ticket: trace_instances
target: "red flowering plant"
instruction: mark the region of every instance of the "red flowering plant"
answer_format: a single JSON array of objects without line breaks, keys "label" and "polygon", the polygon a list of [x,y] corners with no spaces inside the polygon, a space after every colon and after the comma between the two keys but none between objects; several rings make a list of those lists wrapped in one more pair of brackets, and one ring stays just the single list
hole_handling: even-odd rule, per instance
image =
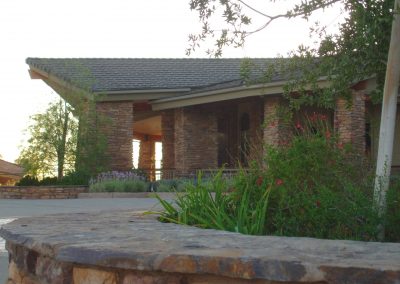
[{"label": "red flowering plant", "polygon": [[314,113],[301,119],[295,120],[294,127],[294,136],[289,146],[284,147],[276,146],[268,146],[264,162],[267,168],[265,175],[266,180],[273,181],[268,210],[266,223],[267,231],[275,235],[303,236],[325,238],[340,238],[370,240],[375,240],[378,218],[372,207],[372,172],[368,162],[352,151],[350,147],[341,148],[337,146],[339,140],[332,127],[328,116],[324,114]]},{"label": "red flowering plant", "polygon": [[[180,196],[175,205],[162,201],[169,213],[163,215],[164,220],[198,226],[204,228],[211,228],[258,235],[266,234],[270,235],[301,236],[336,239],[377,240],[377,225],[381,222],[373,207],[373,191],[372,172],[368,162],[346,145],[342,147],[332,127],[328,116],[321,114],[313,114],[301,120],[293,119],[295,135],[288,137],[287,142],[273,146],[267,144],[263,161],[250,160],[249,169],[243,169],[226,185],[218,175],[212,182],[214,197],[204,184],[199,183],[188,188],[186,193]],[[400,241],[400,232],[397,225],[400,219],[400,206],[394,206],[393,199],[400,203],[400,194],[387,201],[391,215],[385,223],[390,241]],[[233,192],[225,192],[230,188],[234,188]]]}]

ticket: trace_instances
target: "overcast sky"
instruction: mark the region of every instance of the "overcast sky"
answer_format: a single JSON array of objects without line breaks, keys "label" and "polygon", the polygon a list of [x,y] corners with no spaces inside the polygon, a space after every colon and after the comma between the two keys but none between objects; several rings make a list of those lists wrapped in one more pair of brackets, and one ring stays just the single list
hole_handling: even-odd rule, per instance
[{"label": "overcast sky", "polygon": [[[25,63],[26,57],[54,57],[58,58],[73,57],[184,57],[188,34],[198,31],[199,25],[196,13],[189,11],[189,0],[109,0],[0,0],[0,7],[0,135],[0,156],[9,161],[13,161],[18,157],[19,151],[18,147],[24,139],[23,131],[29,124],[29,116],[44,110],[50,101],[59,97],[40,80],[31,80],[27,71],[28,67]],[[263,32],[249,38],[244,49],[226,49],[223,57],[274,57],[278,54],[284,55],[299,44],[312,42],[308,37],[308,24],[303,20],[278,20]],[[316,15],[311,21],[319,20],[334,29],[340,20],[340,9],[332,9]],[[277,6],[267,0],[255,1],[260,9],[265,2],[270,13]],[[205,52],[200,50],[190,57],[206,57]],[[283,1],[290,4],[295,1]]]}]

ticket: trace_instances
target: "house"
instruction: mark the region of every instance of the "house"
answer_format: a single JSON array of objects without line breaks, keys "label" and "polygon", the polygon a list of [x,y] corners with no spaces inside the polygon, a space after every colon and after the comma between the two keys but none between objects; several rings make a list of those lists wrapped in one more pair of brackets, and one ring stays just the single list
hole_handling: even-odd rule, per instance
[{"label": "house", "polygon": [[[282,121],[279,117],[279,108],[287,103],[282,96],[284,86],[286,82],[284,76],[275,73],[269,83],[246,85],[240,74],[242,59],[146,59],[142,58],[120,59],[61,59],[29,58],[25,61],[29,64],[31,79],[41,79],[65,99],[73,104],[73,94],[79,92],[85,96],[97,98],[96,112],[109,118],[111,124],[104,129],[108,143],[107,154],[110,158],[110,168],[114,170],[127,170],[132,168],[132,139],[140,140],[139,168],[154,169],[155,142],[162,142],[162,167],[164,171],[170,170],[181,174],[190,173],[199,169],[215,169],[223,165],[227,168],[233,168],[252,151],[248,145],[248,141],[257,141],[274,144],[286,139],[287,131],[283,131]],[[378,132],[371,121],[379,120],[381,108],[372,106],[365,98],[374,86],[374,79],[368,79],[352,86],[352,103],[350,109],[345,99],[337,99],[335,110],[304,108],[300,110],[299,114],[315,112],[324,113],[335,127],[342,143],[352,142],[360,151],[372,152],[372,156],[376,155]],[[275,64],[276,59],[260,59],[251,59],[254,64],[261,66]],[[400,148],[395,146],[394,153],[393,166],[400,167]],[[322,87],[330,83],[322,77],[317,84]],[[400,142],[400,132],[397,125],[395,145]],[[262,127],[263,123],[267,118],[271,122]],[[256,68],[251,76],[258,77]]]},{"label": "house", "polygon": [[8,162],[1,159],[0,160],[0,185],[12,185],[23,177],[24,173],[24,172],[23,168],[13,163]]}]

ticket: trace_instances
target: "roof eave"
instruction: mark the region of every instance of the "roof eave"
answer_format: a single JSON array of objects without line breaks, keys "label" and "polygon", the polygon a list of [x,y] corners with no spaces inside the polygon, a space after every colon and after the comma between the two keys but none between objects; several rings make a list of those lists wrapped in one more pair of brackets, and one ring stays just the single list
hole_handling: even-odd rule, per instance
[{"label": "roof eave", "polygon": [[83,94],[87,98],[95,98],[96,100],[104,102],[109,101],[118,101],[153,100],[166,98],[178,96],[191,90],[190,88],[161,89],[145,89],[125,90],[103,91],[95,91],[93,92],[85,90],[65,81],[54,75],[50,73],[44,71],[34,66],[30,65],[29,72],[31,79],[40,79],[47,83],[51,87],[57,92],[52,83],[56,84],[75,93]]},{"label": "roof eave", "polygon": [[[209,91],[181,96],[156,100],[151,103],[153,110],[162,110],[175,108],[221,101],[257,96],[276,95],[283,94],[284,90],[283,89],[284,85],[288,83],[287,81],[279,81],[263,84],[257,84],[249,86],[242,86],[217,90]],[[329,82],[325,77],[321,77],[318,81],[318,86],[323,88],[329,86]]]}]

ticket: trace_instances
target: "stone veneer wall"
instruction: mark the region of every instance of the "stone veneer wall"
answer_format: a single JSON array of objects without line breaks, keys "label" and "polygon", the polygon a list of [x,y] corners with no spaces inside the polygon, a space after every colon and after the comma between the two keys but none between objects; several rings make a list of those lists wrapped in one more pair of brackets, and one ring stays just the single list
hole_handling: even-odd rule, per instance
[{"label": "stone veneer wall", "polygon": [[140,142],[139,163],[138,165],[139,169],[150,169],[155,168],[155,142],[151,140],[141,140]]},{"label": "stone veneer wall", "polygon": [[359,283],[368,284],[377,283],[394,284],[400,282],[400,244],[330,240],[308,238],[260,236],[248,236],[236,233],[213,230],[205,230],[193,227],[158,222],[155,217],[127,211],[121,212],[110,212],[56,215],[37,218],[23,218],[3,226],[0,230],[0,236],[6,240],[6,247],[9,253],[9,278],[7,284],[131,284],[135,283],[154,284],[196,284],[205,283],[216,284],[231,283],[235,284],[322,283]]},{"label": "stone veneer wall", "polygon": [[162,165],[163,169],[171,170],[175,168],[175,139],[174,135],[175,131],[175,115],[174,110],[168,110],[162,112],[161,124],[162,132]]},{"label": "stone veneer wall", "polygon": [[257,160],[261,158],[263,154],[263,128],[262,128],[264,120],[264,100],[261,98],[255,98],[250,101],[250,107],[249,111],[250,119],[250,127],[248,141],[250,148],[249,158],[253,160]]},{"label": "stone veneer wall", "polygon": [[79,193],[88,192],[88,186],[0,186],[0,199],[73,199],[77,198]]},{"label": "stone veneer wall", "polygon": [[100,130],[106,135],[107,145],[106,155],[110,161],[109,165],[110,169],[124,171],[132,169],[132,161],[133,115],[133,106],[132,102],[126,101],[121,102],[103,102],[97,103],[96,109],[98,114],[103,115],[106,121],[102,125]]},{"label": "stone veneer wall", "polygon": [[213,169],[217,168],[218,149],[217,136],[217,118],[215,112],[206,105],[202,106],[198,106],[181,108],[175,109],[175,127],[174,131],[175,151],[175,167],[179,173],[186,173],[196,169]]},{"label": "stone veneer wall", "polygon": [[286,124],[283,117],[285,108],[287,105],[283,98],[277,96],[273,97],[265,97],[264,102],[264,118],[265,124],[264,131],[263,135],[265,143],[271,145],[279,145],[280,143],[284,143],[292,138],[292,133],[290,130],[290,125]]},{"label": "stone veneer wall", "polygon": [[334,118],[335,128],[338,133],[339,137],[341,143],[352,143],[356,149],[360,149],[360,153],[364,153],[365,149],[365,138],[366,110],[365,97],[361,91],[354,91],[352,97],[352,101],[350,106],[349,103],[345,98],[341,98],[337,99],[336,104],[335,116]]}]

